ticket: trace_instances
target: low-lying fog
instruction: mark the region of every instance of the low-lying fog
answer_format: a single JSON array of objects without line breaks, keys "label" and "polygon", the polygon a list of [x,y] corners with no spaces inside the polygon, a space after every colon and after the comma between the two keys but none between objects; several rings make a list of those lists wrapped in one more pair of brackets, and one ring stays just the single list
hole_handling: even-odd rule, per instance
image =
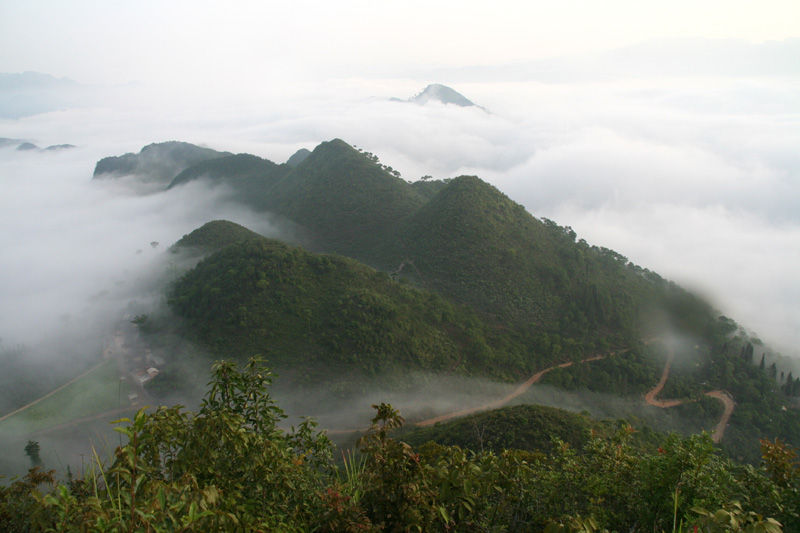
[{"label": "low-lying fog", "polygon": [[487,110],[430,104],[422,106],[387,101],[391,96],[408,97],[426,85],[422,79],[334,80],[319,84],[291,84],[291,96],[273,87],[262,99],[237,102],[156,96],[147,92],[87,107],[0,121],[0,136],[29,140],[40,146],[69,143],[79,148],[53,153],[17,152],[11,147],[0,148],[1,244],[7,252],[0,257],[2,301],[0,335],[6,344],[32,341],[42,330],[41,316],[78,318],[88,298],[116,287],[185,233],[214,218],[228,217],[262,231],[270,231],[232,206],[221,208],[197,186],[140,198],[120,184],[91,182],[93,166],[100,157],[138,151],[149,142],[181,140],[233,152],[248,152],[282,163],[297,149],[337,137],[372,152],[412,181],[426,174],[440,179],[470,173],[494,184],[534,215],[572,226],[589,243],[612,248],[642,266],[704,294],[723,312],[787,353],[795,353],[800,340],[800,158],[795,147],[800,146],[800,81],[795,78],[669,78],[547,84],[532,82],[463,83],[454,87]]},{"label": "low-lying fog", "polygon": [[[13,143],[0,148],[0,349],[48,344],[47,357],[65,357],[58,349],[60,336],[102,339],[129,308],[140,309],[161,296],[152,291],[153,281],[171,270],[168,246],[209,220],[227,218],[268,236],[281,237],[269,221],[222,199],[225,191],[196,183],[166,192],[142,195],[130,180],[91,181],[94,164],[102,157],[137,151],[151,142],[179,140],[233,152],[248,152],[281,163],[297,150],[337,137],[375,154],[412,182],[427,174],[438,179],[473,173],[498,187],[534,215],[568,225],[591,244],[612,248],[638,264],[705,295],[724,313],[788,355],[798,355],[800,327],[800,80],[796,75],[709,76],[588,78],[577,81],[510,81],[467,78],[451,86],[485,109],[430,104],[422,106],[388,100],[392,97],[408,98],[432,82],[449,82],[417,75],[400,78],[353,78],[279,84],[212,97],[203,91],[165,94],[144,86],[91,92],[93,98],[53,111],[16,118],[0,118],[0,137],[25,140],[42,147],[68,143],[77,147],[56,152],[16,151]],[[464,399],[456,393],[431,400],[431,406],[460,405]]]}]

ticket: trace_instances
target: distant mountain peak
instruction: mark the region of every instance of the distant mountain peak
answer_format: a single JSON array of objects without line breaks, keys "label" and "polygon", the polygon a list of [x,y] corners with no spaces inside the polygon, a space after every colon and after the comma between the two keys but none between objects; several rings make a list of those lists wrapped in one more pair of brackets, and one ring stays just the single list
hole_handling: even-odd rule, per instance
[{"label": "distant mountain peak", "polygon": [[301,148],[296,152],[287,160],[286,164],[292,167],[296,167],[306,159],[310,154],[311,156],[311,151],[305,148]]},{"label": "distant mountain peak", "polygon": [[460,93],[449,87],[441,84],[430,84],[418,94],[408,100],[410,102],[423,105],[431,101],[434,101],[446,104],[451,104],[462,107],[479,107]]},{"label": "distant mountain peak", "polygon": [[143,147],[138,154],[128,153],[118,156],[106,157],[98,161],[95,167],[93,178],[112,178],[130,175],[138,175],[142,183],[156,184],[156,188],[168,185],[176,176],[189,167],[208,160],[233,155],[228,152],[220,152],[185,142],[173,141],[153,143]]}]

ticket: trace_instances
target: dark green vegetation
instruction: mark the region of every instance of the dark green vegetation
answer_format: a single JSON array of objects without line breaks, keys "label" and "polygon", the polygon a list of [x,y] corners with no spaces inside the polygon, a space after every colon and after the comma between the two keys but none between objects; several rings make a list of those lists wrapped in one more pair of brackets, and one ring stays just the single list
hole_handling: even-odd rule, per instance
[{"label": "dark green vegetation", "polygon": [[491,186],[474,177],[461,177],[444,182],[424,180],[410,185],[385,168],[370,154],[361,153],[338,139],[318,146],[313,153],[294,169],[242,154],[203,163],[183,172],[172,185],[201,177],[231,184],[238,198],[252,207],[281,217],[300,229],[294,242],[312,251],[346,255],[442,295],[459,304],[466,304],[526,336],[552,332],[570,337],[583,353],[599,348],[593,343],[625,344],[640,337],[655,302],[669,295],[679,301],[685,294],[648,271],[630,265],[624,257],[578,240],[573,232],[550,221],[540,221]]},{"label": "dark green vegetation", "polygon": [[[777,516],[791,530],[796,523],[797,473],[789,448],[773,442],[776,437],[800,445],[800,417],[792,405],[800,388],[788,365],[700,299],[615,252],[585,243],[568,227],[535,218],[495,188],[472,176],[409,183],[375,157],[337,140],[323,143],[294,167],[243,154],[206,159],[175,173],[171,188],[196,180],[225,184],[238,201],[292,230],[287,243],[260,237],[239,225],[215,220],[183,238],[174,248],[197,250],[206,257],[167,288],[170,309],[134,318],[146,342],[167,359],[164,369],[148,386],[153,394],[165,395],[187,384],[184,362],[262,355],[282,376],[282,386],[302,397],[327,387],[346,397],[347,389],[370,385],[402,388],[411,372],[422,372],[433,384],[449,375],[517,382],[551,366],[600,355],[604,358],[550,371],[543,379],[554,397],[607,396],[643,408],[643,395],[657,384],[667,361],[667,341],[677,344],[675,360],[660,398],[685,400],[682,405],[665,409],[648,406],[646,415],[618,413],[637,429],[633,435],[624,422],[599,422],[563,411],[527,406],[486,413],[404,435],[417,450],[386,435],[400,420],[390,407],[381,406],[372,430],[360,443],[361,456],[337,474],[326,442],[304,425],[299,432],[283,432],[274,425],[279,412],[270,402],[251,404],[264,383],[254,366],[240,376],[229,363],[218,367],[208,398],[196,415],[175,409],[137,416],[127,434],[132,439],[110,470],[97,464],[98,485],[70,484],[39,503],[24,483],[3,497],[37,508],[43,520],[103,520],[119,529],[175,529],[178,520],[188,529],[391,530],[536,531],[565,525],[647,531],[668,529],[680,522],[698,524],[721,517],[742,524]],[[676,428],[687,434],[714,427],[722,405],[704,392],[726,389],[738,403],[719,450],[707,436],[662,436],[646,426]],[[754,469],[763,452],[770,454],[767,472]],[[724,511],[710,519],[692,507]],[[669,418],[680,418],[686,425],[658,423]]]},{"label": "dark green vegetation", "polygon": [[306,159],[311,153],[309,149],[302,148],[293,154],[286,162],[286,164],[292,167],[296,167]]},{"label": "dark green vegetation", "polygon": [[171,186],[197,179],[227,183],[240,201],[268,216],[277,216],[293,228],[293,248],[274,241],[256,240],[239,228],[216,221],[192,238],[210,242],[210,249],[232,244],[212,255],[174,284],[169,295],[172,312],[185,320],[183,334],[215,357],[264,355],[285,376],[298,384],[320,384],[346,372],[353,380],[386,379],[415,369],[516,381],[553,364],[628,349],[611,358],[550,372],[543,382],[571,391],[585,390],[627,396],[636,401],[658,382],[667,354],[641,342],[669,331],[687,339],[661,397],[692,400],[669,414],[688,419],[695,429],[711,427],[722,406],[702,393],[712,390],[729,390],[738,404],[734,417],[724,447],[741,460],[758,461],[757,437],[780,437],[799,444],[797,411],[782,409],[787,402],[768,370],[761,371],[744,348],[751,341],[733,321],[719,315],[704,301],[611,250],[587,244],[568,227],[535,218],[495,188],[472,176],[408,183],[373,156],[337,140],[323,143],[295,167],[243,154],[205,161],[184,170]]},{"label": "dark green vegetation", "polygon": [[178,240],[171,248],[172,253],[188,252],[192,254],[205,255],[215,252],[229,245],[243,241],[258,239],[264,239],[260,235],[238,224],[223,220],[215,220],[207,223]]},{"label": "dark green vegetation", "polygon": [[[593,436],[608,438],[613,438],[621,427],[628,428],[628,422],[595,421],[584,414],[574,413],[560,409],[535,405],[518,405],[479,413],[430,427],[418,428],[401,436],[404,441],[416,447],[432,442],[448,446],[456,446],[476,452],[493,452],[499,454],[508,449],[550,454],[562,443],[582,451]],[[656,451],[658,437],[646,428],[644,432],[631,432],[641,447]]]},{"label": "dark green vegetation", "polygon": [[224,156],[229,154],[183,142],[170,141],[147,145],[137,154],[129,153],[119,156],[106,157],[97,162],[94,172],[94,178],[103,178],[127,175],[133,175],[146,176],[147,180],[167,183],[183,169],[206,160]]},{"label": "dark green vegetation", "polygon": [[288,165],[278,165],[270,161],[248,154],[235,154],[207,160],[190,167],[175,176],[170,183],[168,188],[172,188],[197,179],[206,179],[216,184],[225,183],[235,190],[236,198],[246,203],[257,204],[263,201],[262,196],[268,194],[268,190],[290,172],[292,167]]},{"label": "dark green vegetation", "polygon": [[346,257],[315,254],[271,240],[261,239],[234,244],[209,257],[175,284],[170,299],[171,308],[187,322],[196,340],[216,353],[265,354],[279,369],[304,369],[309,379],[317,379],[334,371],[377,374],[418,369],[445,372],[466,368],[501,375],[508,363],[500,352],[494,353],[486,347],[486,329],[469,308],[454,306],[434,293],[418,290],[395,282],[385,275]]},{"label": "dark green vegetation", "polygon": [[[547,345],[549,353],[538,354],[547,359],[566,349],[586,354],[613,345],[625,345],[648,334],[643,328],[652,325],[652,308],[668,297],[679,302],[687,295],[654,274],[629,264],[622,255],[575,240],[575,233],[552,222],[535,219],[520,206],[489,185],[474,177],[462,177],[444,182],[422,181],[412,185],[398,178],[367,154],[362,153],[337,140],[322,144],[295,169],[251,157],[231,156],[186,169],[179,181],[202,177],[227,182],[249,206],[284,218],[300,230],[296,242],[309,250],[350,256],[399,279],[406,278],[417,286],[438,293],[457,304],[467,304],[481,315],[525,338],[527,344]],[[555,343],[543,336],[551,333],[559,336]],[[246,168],[233,164],[234,160],[247,163]]]},{"label": "dark green vegetation", "polygon": [[[685,438],[670,435],[654,452],[642,451],[631,445],[631,428],[622,424],[612,435],[587,434],[575,415],[532,411],[527,414],[580,442],[580,447],[555,437],[548,449],[531,452],[516,450],[469,452],[458,447],[429,444],[415,449],[391,435],[404,421],[390,405],[380,404],[369,431],[358,441],[358,449],[338,466],[333,462],[330,442],[307,421],[289,432],[278,428],[283,413],[268,395],[269,373],[252,360],[242,373],[228,361],[216,364],[208,392],[197,413],[164,406],[151,414],[141,411],[118,430],[127,438],[108,465],[98,459],[81,474],[57,483],[52,473],[35,468],[24,478],[0,490],[0,527],[5,531],[461,531],[679,531],[777,531],[797,531],[800,478],[795,451],[779,442],[763,441],[764,467],[757,469],[720,457],[706,434]],[[25,450],[35,453],[35,443],[29,442]],[[37,487],[49,487],[45,495]]]}]

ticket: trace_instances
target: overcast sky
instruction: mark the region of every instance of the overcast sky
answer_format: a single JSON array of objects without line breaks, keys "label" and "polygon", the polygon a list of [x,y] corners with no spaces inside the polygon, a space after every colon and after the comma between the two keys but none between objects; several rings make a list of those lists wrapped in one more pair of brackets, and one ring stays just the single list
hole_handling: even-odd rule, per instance
[{"label": "overcast sky", "polygon": [[[42,146],[65,143],[79,145],[75,152],[27,155],[0,148],[0,247],[14,252],[0,255],[0,309],[1,339],[25,340],[36,315],[60,325],[99,293],[131,297],[118,288],[138,276],[135,264],[152,264],[151,240],[167,244],[205,221],[198,213],[254,223],[252,215],[224,206],[211,213],[203,190],[190,190],[181,197],[139,197],[89,181],[97,158],[137,150],[153,141],[182,140],[225,150],[246,151],[281,163],[297,149],[338,137],[371,151],[412,181],[428,173],[439,179],[471,172],[491,182],[534,214],[571,226],[590,243],[615,249],[638,264],[704,293],[725,313],[788,352],[800,355],[800,74],[791,64],[800,34],[800,3],[793,1],[725,1],[401,2],[348,1],[330,2],[142,2],[4,0],[0,7],[0,73],[34,71],[72,79],[84,86],[47,112],[18,118],[0,118],[0,136],[30,140]],[[415,105],[387,101],[391,97],[407,98],[433,82],[446,83],[488,110]],[[41,105],[40,99],[0,88],[0,106]]]},{"label": "overcast sky", "polygon": [[395,76],[404,69],[500,64],[613,48],[655,38],[695,37],[745,39],[755,43],[799,36],[800,8],[795,0],[673,0],[669,2],[646,0],[567,0],[556,2],[501,0],[491,2],[470,0],[379,2],[369,0],[309,1],[261,1],[146,0],[128,3],[103,0],[4,0],[0,5],[0,72],[38,71],[87,83],[208,84],[275,83],[288,76],[315,79],[322,77],[364,75],[375,72]]}]

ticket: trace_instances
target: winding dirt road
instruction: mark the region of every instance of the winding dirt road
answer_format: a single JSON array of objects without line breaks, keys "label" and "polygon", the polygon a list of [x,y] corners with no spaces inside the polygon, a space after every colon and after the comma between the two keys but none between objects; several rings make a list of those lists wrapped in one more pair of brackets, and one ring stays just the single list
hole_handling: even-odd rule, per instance
[{"label": "winding dirt road", "polygon": [[[645,401],[650,405],[661,408],[667,408],[676,406],[687,402],[697,400],[657,400],[656,398],[663,388],[668,378],[672,362],[675,354],[673,345],[669,345],[669,349],[666,363],[663,370],[659,383],[645,395]],[[718,399],[724,404],[724,411],[712,435],[712,440],[718,444],[722,439],[730,417],[735,407],[735,403],[728,392],[720,390],[706,392],[705,395]]]},{"label": "winding dirt road", "polygon": [[[518,386],[514,391],[502,398],[479,406],[445,414],[440,416],[416,422],[417,426],[425,427],[441,422],[475,413],[481,411],[499,408],[525,392],[534,384],[538,382],[548,372],[557,368],[565,368],[573,365],[575,362],[568,362],[547,368],[533,375],[527,380]],[[596,356],[579,361],[586,362],[600,360],[606,356]]]},{"label": "winding dirt road", "polygon": [[[416,422],[415,426],[424,427],[429,426],[482,411],[494,409],[504,406],[513,399],[527,391],[532,385],[540,381],[545,374],[557,368],[564,368],[572,366],[575,362],[568,362],[549,367],[536,373],[507,395],[491,402],[474,407],[448,413]],[[675,355],[674,347],[670,345],[667,359],[659,383],[644,396],[645,403],[660,408],[670,408],[693,400],[658,400],[657,396],[661,393],[669,376],[670,369]],[[735,407],[735,403],[729,393],[719,390],[704,393],[719,400],[724,404],[725,409],[712,435],[713,441],[718,444],[722,439],[730,417]],[[326,430],[330,434],[344,434],[360,432],[367,432],[366,428],[360,429],[342,429]],[[606,355],[600,355],[581,360],[580,362],[589,362],[604,359]],[[618,352],[610,352],[608,357],[628,351],[622,350]]]},{"label": "winding dirt road", "polygon": [[670,348],[669,354],[659,382],[656,386],[645,395],[645,401],[650,405],[663,408],[667,408],[679,405],[684,403],[684,400],[656,400],[656,398],[660,393],[665,385],[666,381],[668,377],[674,354],[673,348]]},{"label": "winding dirt road", "polygon": [[[502,398],[482,405],[445,414],[417,422],[417,426],[423,427],[486,410],[495,409],[501,407],[526,391],[534,384],[540,381],[544,374],[557,368],[564,368],[574,365],[572,361],[547,368],[538,372],[517,387],[513,392]],[[657,396],[661,393],[669,376],[671,365],[675,355],[674,347],[670,345],[667,360],[658,384],[645,395],[644,399],[648,404],[661,408],[667,408],[676,406],[692,400],[658,400]],[[706,395],[720,400],[724,405],[724,411],[712,435],[712,440],[718,444],[722,439],[730,417],[735,407],[735,403],[728,392],[720,390],[716,390],[705,393]],[[602,359],[606,356],[595,356],[581,361],[588,362]],[[616,355],[613,351],[610,355]]]},{"label": "winding dirt road", "polygon": [[[448,413],[435,417],[415,422],[414,425],[421,427],[429,426],[434,424],[486,410],[496,409],[508,403],[513,399],[527,391],[531,386],[539,381],[548,372],[557,368],[565,368],[573,365],[575,362],[567,362],[547,368],[536,373],[529,378],[506,396],[488,403],[474,407]],[[360,432],[367,432],[366,428],[360,429],[341,429],[325,430],[329,434],[346,434]],[[595,356],[579,361],[582,362],[587,362],[599,360],[607,356]],[[608,355],[623,353],[628,350],[624,350],[619,352],[613,352]]]},{"label": "winding dirt road", "polygon": [[718,423],[712,435],[712,438],[715,443],[719,443],[722,439],[730,417],[733,412],[735,407],[735,403],[730,394],[725,391],[716,390],[705,393],[708,396],[710,396],[722,401],[725,407],[723,414]]}]

